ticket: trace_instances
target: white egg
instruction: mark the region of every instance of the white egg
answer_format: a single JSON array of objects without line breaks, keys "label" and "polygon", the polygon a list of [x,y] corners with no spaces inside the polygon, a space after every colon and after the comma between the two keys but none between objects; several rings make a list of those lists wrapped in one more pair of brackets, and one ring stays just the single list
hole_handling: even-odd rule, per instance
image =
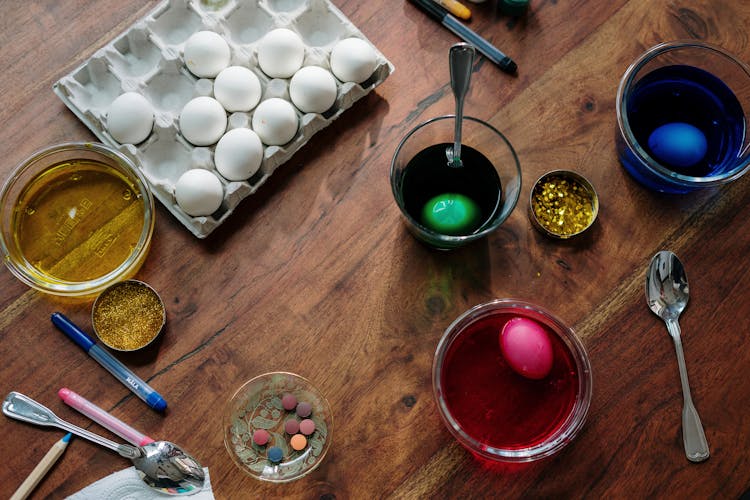
[{"label": "white egg", "polygon": [[293,31],[283,28],[278,28],[267,33],[259,42],[257,52],[259,66],[265,74],[273,78],[289,78],[302,67],[305,53],[305,47],[301,38]]},{"label": "white egg", "polygon": [[187,171],[182,174],[175,185],[175,198],[180,208],[189,215],[194,216],[208,216],[215,212],[220,206],[223,200],[223,188],[220,180],[215,174],[205,169],[196,168]]},{"label": "white egg", "polygon": [[255,110],[252,119],[252,128],[258,135],[264,144],[271,145],[283,145],[290,141],[296,134],[299,124],[297,115],[294,108],[291,103],[279,98],[270,98],[260,103]]},{"label": "white egg", "polygon": [[121,144],[137,144],[145,140],[151,133],[154,121],[154,113],[150,102],[141,94],[134,92],[126,92],[115,99],[111,104],[107,113],[107,129],[112,137]]},{"label": "white egg", "polygon": [[332,50],[330,58],[330,65],[333,73],[340,81],[349,82],[362,83],[372,75],[377,65],[377,56],[374,49],[366,42],[357,38],[348,38],[340,41],[336,44]]},{"label": "white egg", "polygon": [[336,99],[337,93],[337,86],[336,81],[332,74],[323,68],[316,66],[305,66],[295,73],[290,82],[289,89],[290,97],[295,106],[305,113],[323,113],[332,107]]},{"label": "white egg", "polygon": [[248,179],[257,172],[260,167],[263,156],[263,147],[260,139],[255,132],[247,128],[238,128],[229,131],[223,135],[216,146],[214,154],[214,162],[217,170],[226,179],[232,181],[240,181]]},{"label": "white egg", "polygon": [[215,80],[213,89],[215,98],[219,101],[226,110],[231,112],[238,111],[249,111],[257,105],[261,97],[262,90],[260,82],[258,78],[250,69],[240,66],[231,66],[222,70],[217,76]]},{"label": "white egg", "polygon": [[186,66],[195,76],[212,78],[217,76],[220,71],[229,66],[231,56],[231,52],[228,44],[221,35],[211,31],[199,31],[190,36],[185,44],[183,54]]},{"label": "white egg", "polygon": [[226,112],[223,107],[216,99],[205,96],[201,96],[193,99],[184,106],[180,114],[179,121],[180,130],[183,136],[187,140],[194,145],[199,146],[208,146],[216,143],[225,132],[227,124],[227,117]]}]

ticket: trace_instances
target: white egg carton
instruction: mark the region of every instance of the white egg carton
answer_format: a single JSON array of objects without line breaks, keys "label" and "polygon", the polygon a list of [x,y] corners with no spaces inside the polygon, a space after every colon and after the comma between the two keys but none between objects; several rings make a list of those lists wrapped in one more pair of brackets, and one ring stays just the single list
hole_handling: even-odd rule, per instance
[{"label": "white egg carton", "polygon": [[[205,238],[232,214],[242,200],[256,191],[279,166],[285,162],[318,132],[385,80],[395,69],[387,59],[329,0],[166,0],[93,55],[83,64],[54,84],[54,91],[101,141],[136,159],[155,197],[198,238]],[[374,48],[377,58],[377,66],[372,76],[361,84],[337,81],[338,90],[335,105],[323,114],[298,112],[300,126],[296,136],[284,146],[265,146],[261,169],[247,181],[227,181],[217,172],[213,160],[213,147],[196,147],[183,138],[179,130],[179,115],[184,105],[195,97],[213,94],[213,80],[195,77],[187,68],[182,57],[185,42],[195,32],[209,30],[220,34],[229,44],[232,54],[231,64],[248,67],[257,74],[262,84],[263,98],[279,97],[289,100],[288,79],[271,79],[258,68],[257,44],[266,33],[274,28],[288,28],[300,35],[306,47],[303,66],[316,65],[329,69],[330,51],[338,41],[351,37],[361,38]],[[120,144],[109,135],[106,126],[107,110],[114,99],[126,92],[138,92],[148,100],[154,109],[154,127],[148,139],[136,145]],[[224,198],[220,208],[209,216],[193,217],[184,212],[175,200],[174,189],[179,176],[192,167],[212,170],[223,183]],[[252,115],[252,111],[245,113],[228,113],[227,131],[239,127],[250,127]]]}]

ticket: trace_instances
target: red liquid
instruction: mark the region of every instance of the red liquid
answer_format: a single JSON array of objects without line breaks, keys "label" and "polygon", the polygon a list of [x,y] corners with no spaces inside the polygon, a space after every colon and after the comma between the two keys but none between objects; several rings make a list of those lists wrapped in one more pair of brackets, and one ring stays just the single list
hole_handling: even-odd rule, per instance
[{"label": "red liquid", "polygon": [[[469,326],[448,348],[442,369],[444,400],[454,419],[467,434],[486,446],[508,449],[532,447],[543,442],[559,429],[573,409],[578,392],[579,378],[575,361],[571,352],[558,335],[527,311],[506,310],[478,320]],[[553,347],[554,361],[550,374],[542,380],[529,380],[513,371],[504,360],[499,343],[499,334],[508,319],[518,316],[528,317],[539,322],[548,334]]]}]

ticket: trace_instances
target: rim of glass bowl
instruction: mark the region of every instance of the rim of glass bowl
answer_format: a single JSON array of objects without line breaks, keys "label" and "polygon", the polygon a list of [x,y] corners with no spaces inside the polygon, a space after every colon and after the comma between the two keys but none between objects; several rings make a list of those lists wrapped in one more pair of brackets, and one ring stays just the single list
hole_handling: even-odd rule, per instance
[{"label": "rim of glass bowl", "polygon": [[[460,443],[473,452],[488,459],[505,462],[529,462],[553,455],[569,443],[578,433],[585,423],[592,397],[592,375],[590,362],[583,345],[573,330],[544,308],[523,300],[513,299],[497,299],[473,307],[462,314],[446,329],[438,344],[433,361],[432,378],[433,392],[442,420],[451,433]],[[487,446],[465,432],[451,414],[442,396],[442,369],[445,355],[457,336],[471,324],[500,310],[509,308],[522,309],[532,312],[534,317],[540,316],[556,332],[573,354],[578,372],[578,392],[574,406],[565,420],[554,434],[542,444],[523,448],[505,449]]]},{"label": "rim of glass bowl", "polygon": [[[244,382],[232,395],[224,406],[222,420],[222,438],[226,449],[233,463],[245,474],[262,482],[282,484],[291,482],[303,478],[318,468],[327,454],[332,442],[334,423],[333,413],[330,403],[323,393],[305,377],[292,372],[280,371],[273,371],[258,375]],[[308,469],[299,474],[281,478],[276,478],[255,474],[237,457],[232,444],[227,438],[227,430],[231,425],[232,417],[231,415],[235,405],[234,403],[236,398],[246,392],[247,388],[251,385],[274,376],[280,376],[294,381],[316,395],[324,406],[324,411],[327,415],[326,423],[327,431],[326,439],[321,453],[314,464]]]},{"label": "rim of glass bowl", "polygon": [[[102,143],[90,142],[67,142],[46,147],[38,150],[19,163],[5,181],[0,192],[0,247],[6,267],[21,281],[34,289],[55,295],[74,297],[94,295],[118,280],[129,277],[137,271],[144,261],[149,249],[155,223],[155,209],[153,196],[143,175],[133,160],[115,149]],[[25,176],[32,168],[39,168],[40,163],[46,157],[66,151],[88,151],[105,156],[110,160],[107,164],[119,170],[130,178],[139,190],[144,208],[144,224],[138,243],[128,257],[119,266],[108,273],[95,279],[83,282],[75,282],[57,279],[45,274],[45,281],[37,278],[42,274],[31,266],[13,243],[12,222],[15,199],[11,200],[10,196],[25,188],[26,184],[19,185],[19,180],[27,183],[41,171]]]},{"label": "rim of glass bowl", "polygon": [[[404,207],[403,198],[397,188],[394,178],[395,163],[400,151],[407,140],[424,127],[441,120],[455,120],[454,114],[435,117],[421,123],[409,131],[400,141],[393,155],[389,172],[392,191],[397,204],[402,215],[409,220],[413,228],[419,232],[420,237],[428,241],[437,241],[445,244],[445,248],[454,248],[486,236],[496,230],[510,215],[517,204],[520,194],[520,188],[522,180],[522,174],[518,157],[516,152],[509,140],[498,130],[486,121],[470,116],[463,115],[463,119],[475,122],[486,127],[494,132],[507,146],[513,158],[513,165],[518,181],[507,187],[509,196],[503,197],[504,201],[502,209],[503,213],[500,219],[490,226],[480,231],[467,235],[446,235],[431,230],[427,228],[409,214]],[[504,195],[507,186],[501,186]]]},{"label": "rim of glass bowl", "polygon": [[633,83],[636,74],[657,55],[676,49],[692,48],[711,51],[736,66],[750,78],[750,67],[735,58],[732,54],[720,47],[708,43],[688,40],[678,40],[658,44],[645,51],[628,67],[620,81],[617,92],[616,103],[616,113],[619,130],[627,145],[641,163],[656,175],[668,181],[682,185],[695,188],[715,186],[735,180],[743,175],[750,167],[750,158],[739,164],[736,168],[718,175],[702,177],[697,177],[680,174],[662,165],[647,153],[637,142],[630,129],[626,106],[624,100]]}]

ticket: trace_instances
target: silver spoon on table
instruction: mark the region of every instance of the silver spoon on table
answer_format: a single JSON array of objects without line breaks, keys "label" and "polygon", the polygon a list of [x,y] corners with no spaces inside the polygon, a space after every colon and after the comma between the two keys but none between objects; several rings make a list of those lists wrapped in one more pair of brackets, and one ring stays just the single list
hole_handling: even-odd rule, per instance
[{"label": "silver spoon on table", "polygon": [[139,447],[116,443],[65,421],[56,416],[52,411],[29,397],[17,392],[11,392],[6,398],[2,405],[3,412],[6,416],[29,423],[60,428],[115,451],[122,456],[131,460],[142,479],[147,485],[162,492],[175,495],[195,493],[203,488],[205,480],[205,474],[200,464],[175,444],[164,441],[158,441]]},{"label": "silver spoon on table", "polygon": [[646,278],[646,296],[649,307],[654,313],[665,321],[668,331],[674,342],[677,356],[684,401],[682,413],[682,429],[685,452],[689,461],[698,462],[706,460],[709,456],[709,448],[699,416],[692,401],[681,340],[681,334],[678,319],[688,302],[689,292],[687,277],[683,265],[674,253],[667,251],[660,251],[652,258]]},{"label": "silver spoon on table", "polygon": [[468,92],[471,78],[471,74],[475,53],[475,49],[471,44],[465,43],[457,43],[450,48],[449,55],[449,62],[451,85],[455,100],[455,112],[454,145],[446,147],[446,156],[448,161],[448,165],[452,167],[462,167],[461,154],[461,144],[463,112],[463,105],[465,97]]}]

